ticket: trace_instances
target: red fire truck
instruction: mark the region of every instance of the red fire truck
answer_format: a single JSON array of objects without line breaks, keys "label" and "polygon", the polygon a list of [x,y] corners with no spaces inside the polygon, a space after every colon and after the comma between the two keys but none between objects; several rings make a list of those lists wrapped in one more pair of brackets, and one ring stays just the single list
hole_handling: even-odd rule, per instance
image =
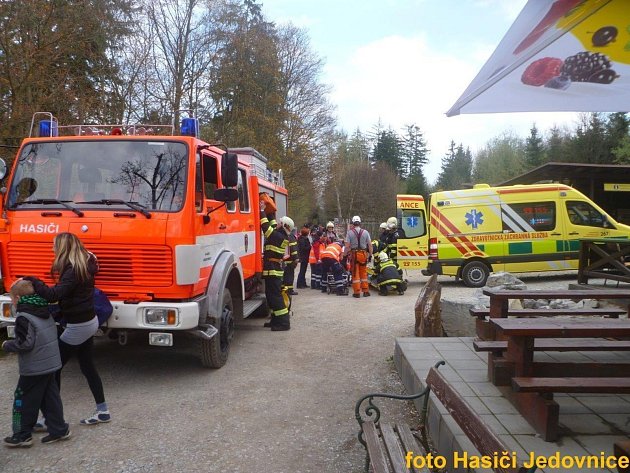
[{"label": "red fire truck", "polygon": [[[115,309],[105,328],[109,336],[124,344],[131,331],[145,331],[150,345],[170,346],[198,341],[200,362],[206,367],[219,368],[227,362],[235,321],[266,310],[261,274],[263,239],[260,229],[259,193],[265,192],[275,199],[279,217],[287,213],[287,194],[281,172],[272,172],[267,165],[267,159],[252,148],[229,149],[201,141],[198,137],[198,121],[193,118],[183,119],[178,135],[175,126],[147,125],[60,125],[52,114],[39,112],[33,117],[30,136],[22,141],[3,193],[0,226],[0,262],[5,289],[21,276],[34,275],[52,285],[49,270],[53,258],[52,240],[59,232],[73,232],[97,256],[100,268],[95,284],[108,295]],[[14,320],[8,296],[0,296],[0,322],[11,335]]]}]

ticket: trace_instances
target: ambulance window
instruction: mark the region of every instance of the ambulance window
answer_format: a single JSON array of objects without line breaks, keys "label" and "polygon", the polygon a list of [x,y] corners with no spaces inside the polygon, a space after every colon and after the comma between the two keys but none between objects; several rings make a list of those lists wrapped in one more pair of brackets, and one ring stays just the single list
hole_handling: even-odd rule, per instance
[{"label": "ambulance window", "polygon": [[[504,217],[503,221],[504,225],[504,230],[510,230],[514,232],[545,231],[549,231],[555,229],[556,225],[556,209],[555,202],[527,202],[529,203],[509,204],[509,208],[516,212],[518,218],[512,218],[509,212],[504,211]],[[506,224],[509,228],[505,228]]]},{"label": "ambulance window", "polygon": [[569,220],[572,224],[580,226],[587,226],[605,228],[612,228],[612,224],[608,220],[605,214],[603,214],[593,207],[590,203],[583,201],[567,201],[566,206]]},{"label": "ambulance window", "polygon": [[425,220],[423,211],[419,209],[401,209],[400,226],[403,232],[401,238],[413,238],[421,236],[426,233]]},{"label": "ambulance window", "polygon": [[239,199],[239,208],[241,212],[249,212],[250,208],[248,192],[247,185],[246,174],[244,169],[239,169],[238,176],[238,182],[237,187]]}]

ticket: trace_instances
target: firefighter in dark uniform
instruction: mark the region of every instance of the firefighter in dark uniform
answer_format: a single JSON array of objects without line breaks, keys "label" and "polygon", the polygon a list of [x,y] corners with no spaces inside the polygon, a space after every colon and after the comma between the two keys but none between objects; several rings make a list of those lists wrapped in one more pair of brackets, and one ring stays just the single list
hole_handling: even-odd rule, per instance
[{"label": "firefighter in dark uniform", "polygon": [[387,254],[383,251],[375,255],[375,264],[378,265],[378,271],[377,282],[379,289],[379,295],[386,296],[388,295],[388,288],[390,285],[395,287],[399,295],[403,295],[406,289],[406,283],[402,280],[396,267]]},{"label": "firefighter in dark uniform", "polygon": [[298,294],[294,289],[295,268],[297,267],[299,261],[297,249],[297,240],[293,232],[293,221],[288,217],[281,217],[281,225],[284,221],[286,225],[286,219],[291,220],[291,229],[288,238],[288,251],[284,256],[284,268],[283,285],[289,295],[296,295]]},{"label": "firefighter in dark uniform", "polygon": [[263,258],[263,278],[265,282],[265,293],[267,302],[271,312],[271,321],[264,325],[271,327],[271,331],[284,331],[290,329],[289,310],[282,295],[282,284],[283,274],[282,263],[288,243],[288,236],[293,226],[292,219],[283,216],[283,222],[278,229],[275,217],[275,205],[270,197],[266,193],[260,193],[261,209],[266,215],[261,218],[261,228],[265,238]]},{"label": "firefighter in dark uniform", "polygon": [[385,241],[386,245],[385,251],[397,269],[402,276],[402,271],[399,266],[397,261],[398,251],[397,241],[401,236],[398,227],[398,222],[396,217],[390,217],[387,221],[387,236]]}]

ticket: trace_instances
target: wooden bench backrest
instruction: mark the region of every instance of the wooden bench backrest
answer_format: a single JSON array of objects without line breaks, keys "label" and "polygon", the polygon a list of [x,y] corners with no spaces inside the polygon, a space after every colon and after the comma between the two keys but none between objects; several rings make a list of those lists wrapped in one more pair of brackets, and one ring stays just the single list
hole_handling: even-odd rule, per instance
[{"label": "wooden bench backrest", "polygon": [[[429,372],[426,381],[435,397],[439,400],[449,412],[467,436],[482,455],[492,455],[496,453],[507,452],[511,451],[503,443],[487,426],[472,408],[466,400],[457,392],[453,388],[438,370],[432,367]],[[527,469],[522,467],[503,469],[499,467],[496,471],[504,473],[526,473]]]}]

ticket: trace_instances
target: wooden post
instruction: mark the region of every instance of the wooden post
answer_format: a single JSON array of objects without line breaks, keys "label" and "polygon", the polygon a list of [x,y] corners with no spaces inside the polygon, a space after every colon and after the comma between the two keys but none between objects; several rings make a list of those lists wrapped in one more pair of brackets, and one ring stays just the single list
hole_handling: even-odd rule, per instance
[{"label": "wooden post", "polygon": [[425,337],[441,337],[443,333],[441,318],[441,309],[440,305],[441,289],[437,281],[437,275],[432,275],[421,291],[415,305],[415,316],[416,320],[415,327],[415,335]]}]

